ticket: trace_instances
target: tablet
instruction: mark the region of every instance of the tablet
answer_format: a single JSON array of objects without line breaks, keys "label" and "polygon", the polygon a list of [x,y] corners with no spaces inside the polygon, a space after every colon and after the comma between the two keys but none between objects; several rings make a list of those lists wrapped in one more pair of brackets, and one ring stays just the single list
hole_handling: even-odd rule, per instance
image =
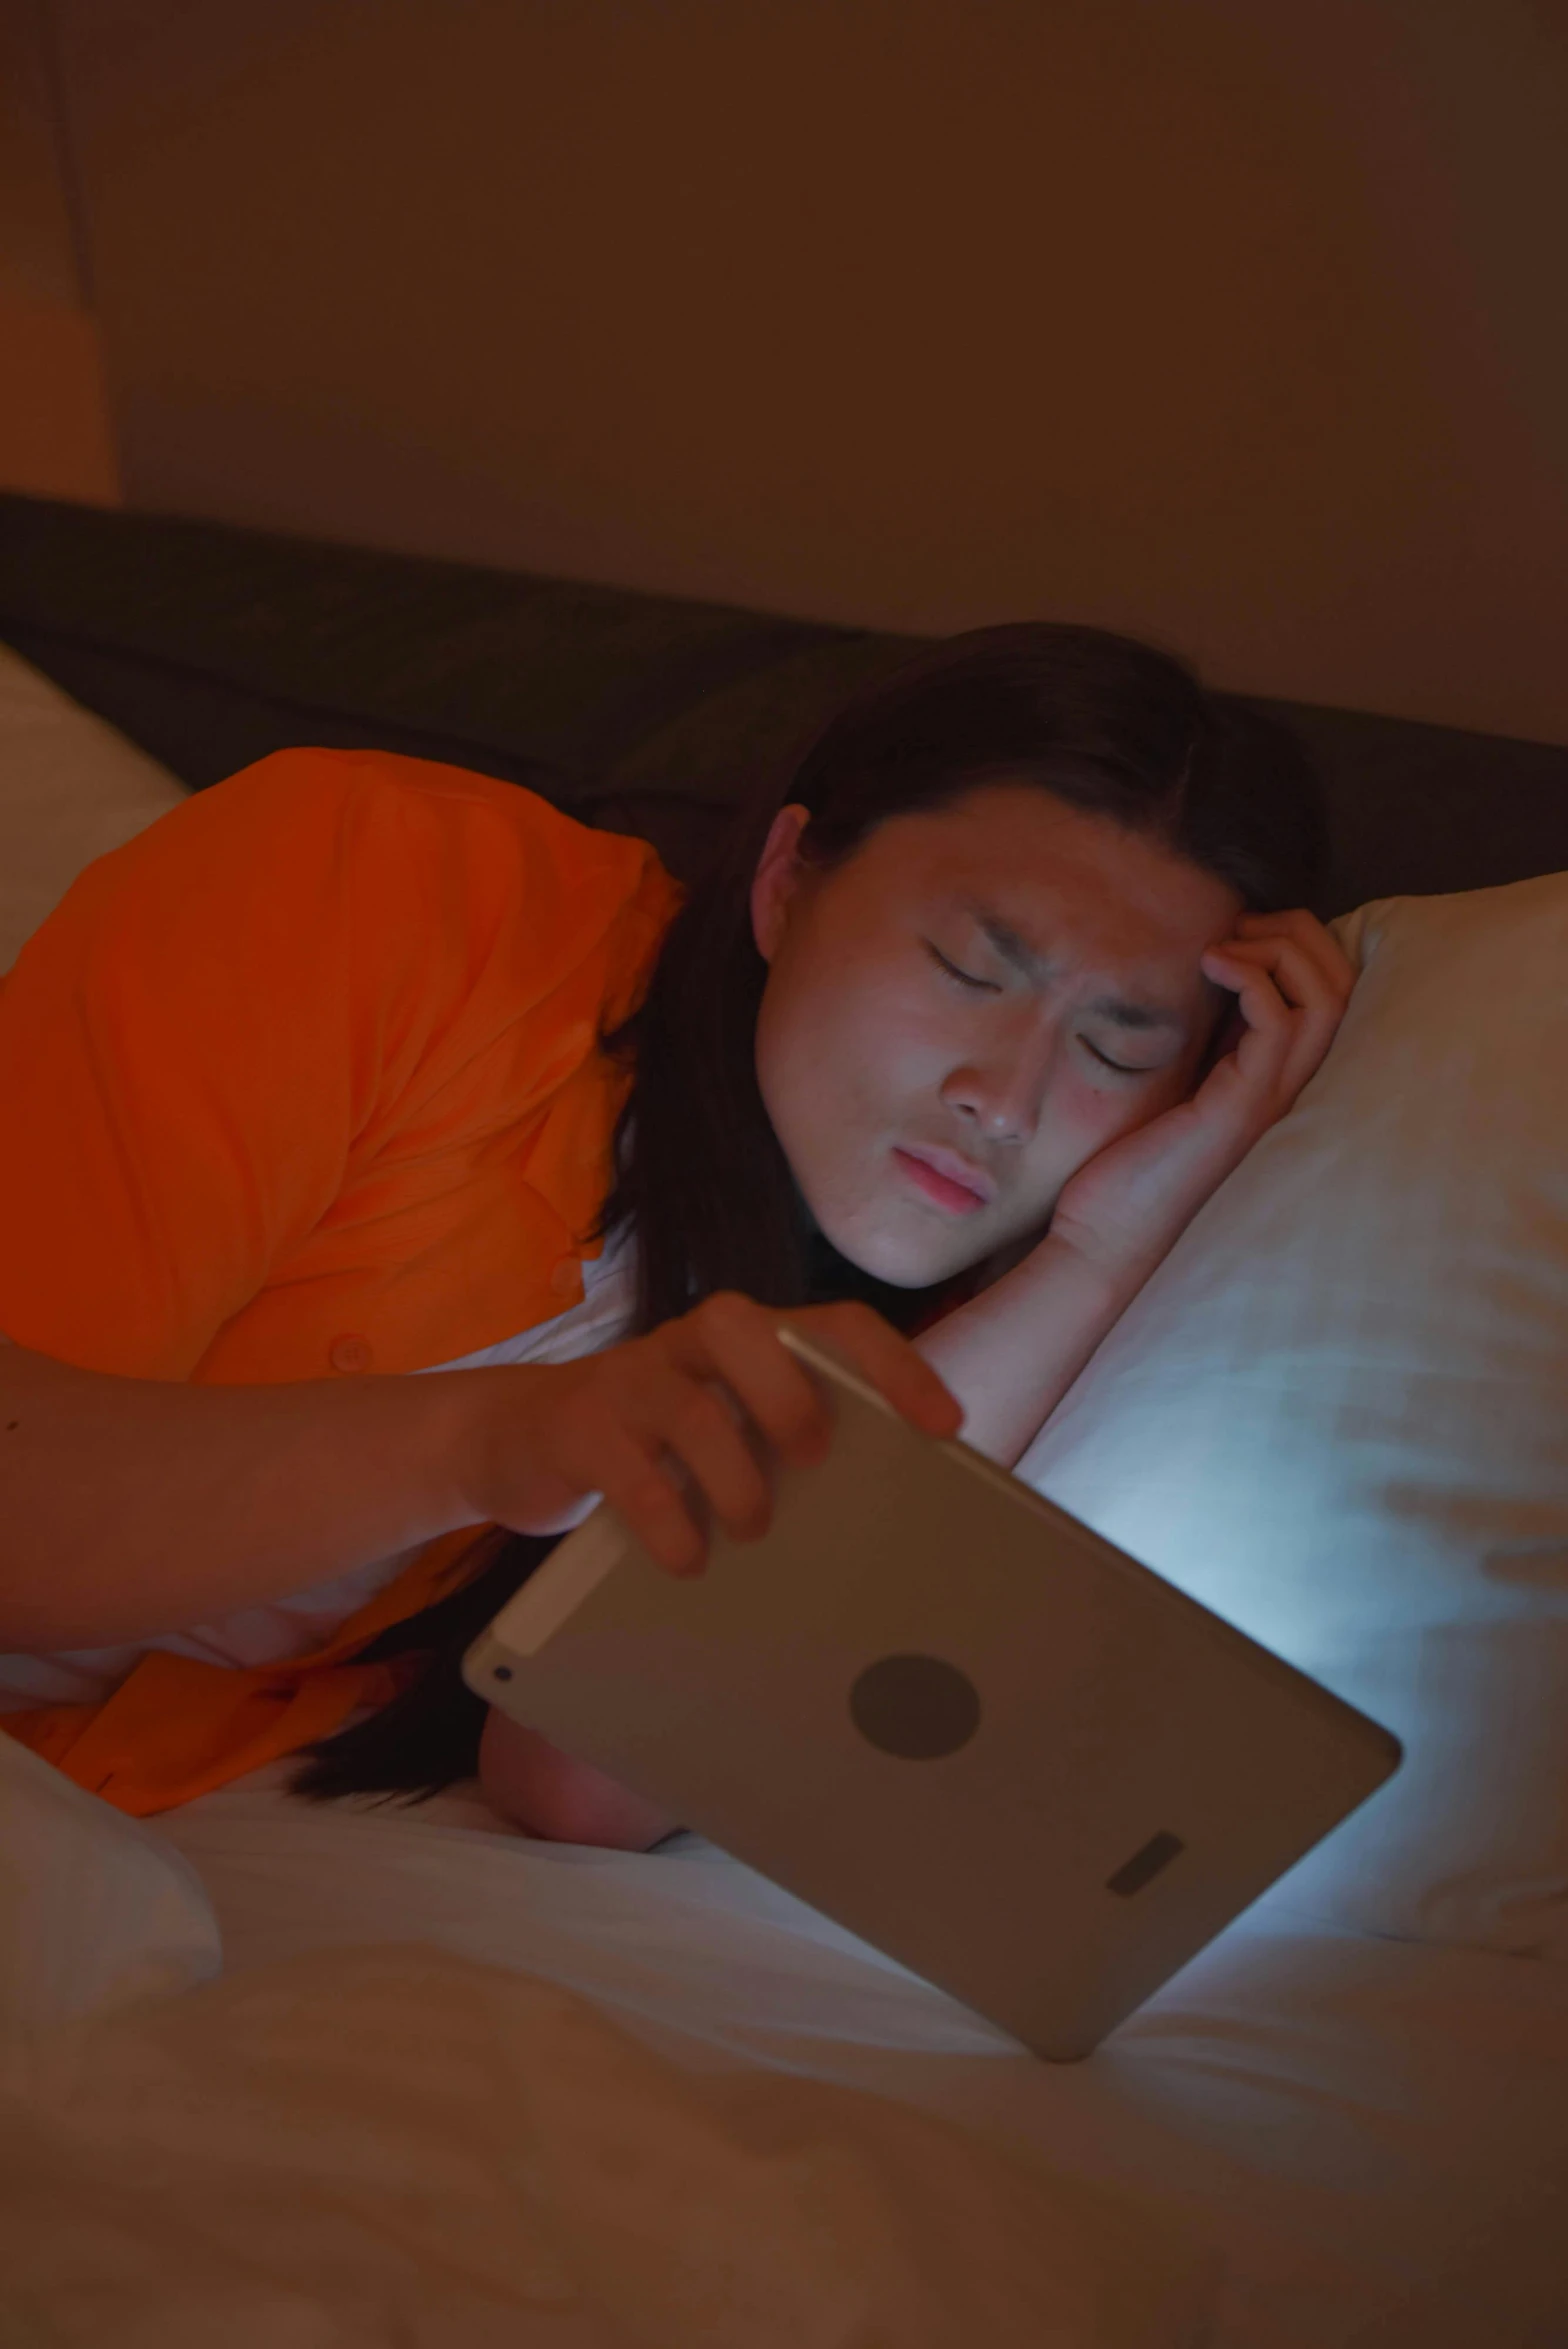
[{"label": "tablet", "polygon": [[780,1473],[770,1531],[744,1544],[715,1531],[703,1575],[680,1580],[661,1570],[607,1505],[563,1540],[467,1654],[468,1686],[569,1753],[597,1766],[1052,2060],[1079,2059],[1395,1771],[1402,1752],[1394,1736],[961,1443],[924,1437],[838,1361],[786,1328],[782,1338],[828,1389],[835,1428],[823,1463]]}]

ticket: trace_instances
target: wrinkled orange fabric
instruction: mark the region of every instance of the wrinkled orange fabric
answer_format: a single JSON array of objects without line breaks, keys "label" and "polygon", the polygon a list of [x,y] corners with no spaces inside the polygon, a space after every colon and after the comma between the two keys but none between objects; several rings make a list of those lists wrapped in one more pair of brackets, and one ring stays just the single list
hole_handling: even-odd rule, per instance
[{"label": "wrinkled orange fabric", "polygon": [[[579,1302],[625,1081],[596,1045],[638,1000],[680,895],[647,844],[586,828],[521,788],[445,766],[379,753],[288,751],[194,797],[82,874],[0,984],[0,1329],[15,1342],[77,1366],[129,1376],[233,1385],[415,1370],[460,1358],[551,1318]],[[396,1691],[404,1666],[350,1664],[352,1649],[450,1587],[472,1527],[435,1542],[314,1653],[280,1665],[233,1669],[152,1650],[105,1702],[0,1714],[0,1726],[116,1805],[145,1816],[312,1742]]]},{"label": "wrinkled orange fabric", "polygon": [[405,1683],[409,1665],[402,1659],[367,1664],[350,1661],[354,1651],[390,1624],[403,1620],[463,1580],[462,1558],[487,1529],[466,1527],[427,1546],[402,1574],[345,1622],[331,1640],[301,1658],[255,1668],[231,1668],[158,1650],[149,1651],[105,1701],[38,1708],[0,1716],[0,1727],[87,1789],[136,1817],[152,1815],[208,1792],[336,1732],[361,1708],[388,1702]]}]

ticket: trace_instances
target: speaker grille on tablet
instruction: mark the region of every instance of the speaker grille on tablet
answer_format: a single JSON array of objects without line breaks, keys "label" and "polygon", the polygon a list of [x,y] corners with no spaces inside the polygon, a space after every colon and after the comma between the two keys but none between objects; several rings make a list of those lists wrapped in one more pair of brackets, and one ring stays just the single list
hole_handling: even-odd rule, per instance
[{"label": "speaker grille on tablet", "polygon": [[1145,1888],[1185,1847],[1181,1839],[1168,1831],[1159,1831],[1142,1846],[1107,1880],[1106,1889],[1119,1896],[1130,1897]]}]

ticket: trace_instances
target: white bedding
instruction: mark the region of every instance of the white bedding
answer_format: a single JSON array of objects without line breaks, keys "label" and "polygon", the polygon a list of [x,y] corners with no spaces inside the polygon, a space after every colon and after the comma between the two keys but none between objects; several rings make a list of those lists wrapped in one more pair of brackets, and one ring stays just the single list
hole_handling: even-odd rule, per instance
[{"label": "white bedding", "polygon": [[[577,1989],[648,2045],[693,2069],[755,2065],[873,2091],[963,2126],[995,2147],[1028,2150],[1071,2179],[1148,2198],[1223,2264],[1211,2293],[1204,2349],[1549,2349],[1568,2340],[1568,2268],[1560,2247],[1568,2206],[1568,1972],[1530,1959],[1367,1937],[1298,1915],[1278,1892],[1257,1905],[1083,2066],[1050,2067],[741,1867],[695,1841],[646,1857],[553,1848],[475,1826],[485,1814],[450,1797],[429,1813],[303,1811],[264,1779],[193,1804],[159,1824],[209,1890],[232,1975],[325,1948],[422,1942]],[[1127,2335],[1130,2349],[1155,2349],[1168,2335],[1145,2324]],[[1078,2349],[1123,2338],[1115,2329],[1066,2336]]]},{"label": "white bedding", "polygon": [[[1199,2349],[1215,2262],[1158,2211],[900,2104],[755,2062],[645,2017],[642,2046],[610,2009],[515,1968],[515,1906],[576,1882],[568,1862],[528,1883],[518,1839],[336,1815],[307,1821],[251,1790],[185,1821],[218,1883],[228,1857],[263,1861],[259,1890],[271,1935],[296,1946],[282,1959],[233,1928],[233,1966],[221,1975],[217,1922],[198,1876],[168,1840],[133,1825],[0,1736],[0,2340],[10,2349],[688,2349],[959,2349],[977,2338],[1000,2349]],[[499,1891],[495,1966],[462,1955],[460,1931],[416,1941],[449,1888],[457,1921]],[[633,1871],[622,1918],[659,1924],[659,1880]],[[350,1894],[347,1948],[313,1907],[325,1881]]]},{"label": "white bedding", "polygon": [[122,844],[188,796],[173,774],[71,698],[7,646],[0,644],[0,974],[9,969],[26,939],[55,906],[87,863]]},{"label": "white bedding", "polygon": [[664,2349],[958,2349],[970,2340],[1016,2349],[1198,2349],[1206,2264],[1132,2208],[892,2103],[766,2071],[702,2078],[642,2049],[590,2004],[536,1980],[417,1946],[306,1957],[123,2012],[30,2051],[0,2146],[0,2338],[61,2349]]},{"label": "white bedding", "polygon": [[139,1828],[0,1740],[0,2291],[0,2341],[25,2349],[536,2349],[974,2349],[1554,2349],[1568,2339],[1568,2272],[1560,2254],[1568,2174],[1568,1970],[1526,1958],[1364,1937],[1265,1899],[1084,2065],[1052,2068],[741,1867],[693,1840],[646,1857],[543,1846],[487,1826],[481,1805],[454,1795],[420,1812],[299,1807],[269,1773]]}]

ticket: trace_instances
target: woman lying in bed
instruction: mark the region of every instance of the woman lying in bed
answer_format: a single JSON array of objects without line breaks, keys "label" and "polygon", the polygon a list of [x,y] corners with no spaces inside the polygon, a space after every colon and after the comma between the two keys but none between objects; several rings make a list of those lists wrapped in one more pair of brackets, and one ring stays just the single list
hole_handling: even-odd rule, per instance
[{"label": "woman lying in bed", "polygon": [[457,1679],[460,1649],[596,1494],[607,1494],[670,1572],[699,1569],[706,1521],[745,1537],[767,1522],[771,1458],[809,1462],[828,1440],[818,1393],[776,1336],[784,1312],[837,1347],[918,1425],[1012,1462],[1191,1216],[1318,1068],[1349,996],[1351,968],[1308,913],[1322,829],[1312,782],[1291,745],[1152,650],[1097,632],[1026,624],[947,639],[853,699],[739,823],[725,856],[685,905],[645,844],[586,829],[513,785],[380,753],[281,752],[174,811],[85,873],[0,988],[0,1330],[0,1694],[6,1728],[123,1809],[152,1813],[306,1747],[305,1791],[427,1791],[477,1770],[494,1804],[536,1834],[647,1846],[673,1823],[484,1708]]}]

